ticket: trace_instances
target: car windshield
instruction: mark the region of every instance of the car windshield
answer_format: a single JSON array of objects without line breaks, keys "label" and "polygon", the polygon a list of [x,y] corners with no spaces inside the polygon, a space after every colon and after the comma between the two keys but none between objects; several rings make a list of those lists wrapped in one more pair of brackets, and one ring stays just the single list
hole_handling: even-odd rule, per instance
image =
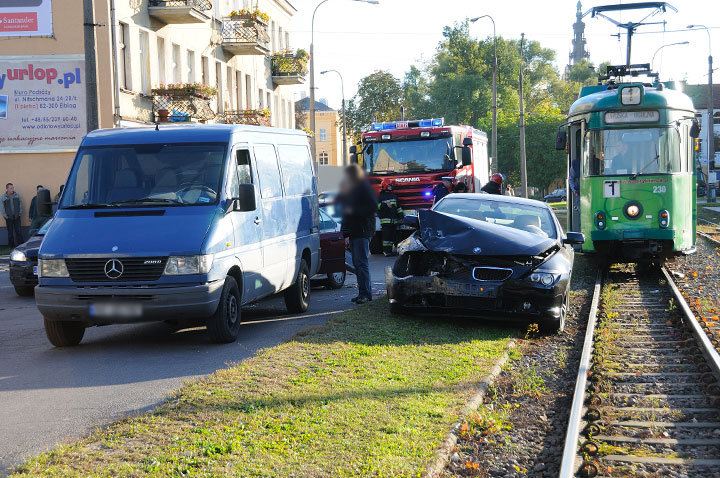
[{"label": "car windshield", "polygon": [[679,132],[673,128],[645,128],[638,129],[594,130],[590,131],[590,144],[586,174],[591,176],[604,175],[617,175],[650,174],[679,172],[683,163],[684,148],[681,148]]},{"label": "car windshield", "polygon": [[484,200],[480,198],[453,198],[451,194],[442,200],[432,209],[438,212],[456,215],[510,227],[546,237],[557,238],[557,233],[551,213],[548,209],[519,203],[493,200]]},{"label": "car windshield", "polygon": [[43,224],[43,225],[36,233],[36,235],[45,235],[50,226],[53,221],[53,219],[51,218]]},{"label": "car windshield", "polygon": [[453,156],[452,137],[434,139],[405,141],[396,141],[370,144],[365,151],[365,159],[372,173],[377,174],[392,174],[421,172],[448,171],[454,169],[455,161],[450,157]]},{"label": "car windshield", "polygon": [[193,143],[189,144],[162,144],[128,145],[105,147],[87,147],[80,150],[69,179],[59,207],[64,208],[166,205],[170,206],[209,205],[217,202],[221,185],[227,145],[220,143]]}]

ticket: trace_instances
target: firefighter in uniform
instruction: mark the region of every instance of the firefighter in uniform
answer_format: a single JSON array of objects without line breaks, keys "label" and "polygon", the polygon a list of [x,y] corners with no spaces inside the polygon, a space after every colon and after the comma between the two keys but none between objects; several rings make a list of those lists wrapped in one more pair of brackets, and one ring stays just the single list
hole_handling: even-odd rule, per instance
[{"label": "firefighter in uniform", "polygon": [[389,182],[383,185],[378,201],[378,216],[380,220],[383,245],[383,252],[385,256],[389,256],[393,254],[393,249],[396,239],[397,226],[402,220],[404,213],[398,202],[398,198],[392,191],[392,186]]},{"label": "firefighter in uniform", "polygon": [[499,173],[494,173],[491,177],[490,181],[480,189],[485,193],[499,195],[503,195],[503,190],[502,185],[505,179],[503,175]]}]

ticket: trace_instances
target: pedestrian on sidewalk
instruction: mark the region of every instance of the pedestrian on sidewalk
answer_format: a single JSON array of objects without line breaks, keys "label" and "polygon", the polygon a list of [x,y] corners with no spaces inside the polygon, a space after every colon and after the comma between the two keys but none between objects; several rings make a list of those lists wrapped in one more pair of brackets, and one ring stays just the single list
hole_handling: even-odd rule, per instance
[{"label": "pedestrian on sidewalk", "polygon": [[20,227],[22,212],[22,202],[18,193],[15,192],[13,183],[7,183],[5,193],[0,198],[0,213],[6,221],[8,240],[8,245],[12,248],[24,243]]},{"label": "pedestrian on sidewalk", "polygon": [[[31,231],[36,231],[40,229],[45,222],[51,218],[48,216],[39,216],[37,209],[37,198],[38,200],[37,193],[32,199],[30,204],[29,211],[29,217],[31,221],[30,227]],[[40,189],[45,189],[41,184],[36,187],[36,191],[39,192]]]},{"label": "pedestrian on sidewalk", "polygon": [[359,305],[372,300],[372,294],[369,264],[369,250],[370,238],[375,234],[375,215],[377,208],[377,199],[360,166],[356,164],[351,164],[345,168],[345,173],[340,188],[339,201],[342,205],[343,216],[341,229],[350,241],[350,250],[358,284],[358,295],[351,300]]},{"label": "pedestrian on sidewalk", "polygon": [[380,220],[383,245],[383,254],[387,257],[393,255],[393,248],[395,245],[397,233],[397,226],[402,220],[404,212],[399,205],[397,196],[392,192],[392,183],[384,183],[379,196],[378,209],[378,216]]}]

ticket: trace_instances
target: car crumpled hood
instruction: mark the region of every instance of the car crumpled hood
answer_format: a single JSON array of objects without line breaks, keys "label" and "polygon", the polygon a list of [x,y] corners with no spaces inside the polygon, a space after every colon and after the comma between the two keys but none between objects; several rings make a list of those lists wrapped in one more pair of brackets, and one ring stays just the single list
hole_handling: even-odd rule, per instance
[{"label": "car crumpled hood", "polygon": [[429,250],[446,252],[461,255],[517,256],[521,255],[534,256],[542,253],[554,245],[555,240],[528,232],[505,226],[455,215],[442,213],[431,210],[419,210],[419,229],[417,233],[424,246]]}]

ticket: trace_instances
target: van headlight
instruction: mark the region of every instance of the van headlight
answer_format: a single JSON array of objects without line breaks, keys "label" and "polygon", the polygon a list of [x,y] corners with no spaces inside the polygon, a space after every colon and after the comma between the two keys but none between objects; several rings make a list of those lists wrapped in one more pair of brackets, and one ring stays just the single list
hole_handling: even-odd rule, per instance
[{"label": "van headlight", "polygon": [[534,272],[530,275],[530,279],[532,282],[540,284],[544,286],[549,286],[553,285],[559,276],[558,274],[549,273],[545,272]]},{"label": "van headlight", "polygon": [[14,262],[26,262],[27,258],[24,252],[23,252],[16,249],[10,253],[10,260]]},{"label": "van headlight", "polygon": [[48,278],[64,278],[69,277],[69,273],[65,263],[64,259],[39,259],[39,277]]},{"label": "van headlight", "polygon": [[213,261],[213,254],[207,255],[179,256],[171,256],[168,258],[164,272],[165,275],[179,275],[202,274],[207,274],[211,269]]}]

